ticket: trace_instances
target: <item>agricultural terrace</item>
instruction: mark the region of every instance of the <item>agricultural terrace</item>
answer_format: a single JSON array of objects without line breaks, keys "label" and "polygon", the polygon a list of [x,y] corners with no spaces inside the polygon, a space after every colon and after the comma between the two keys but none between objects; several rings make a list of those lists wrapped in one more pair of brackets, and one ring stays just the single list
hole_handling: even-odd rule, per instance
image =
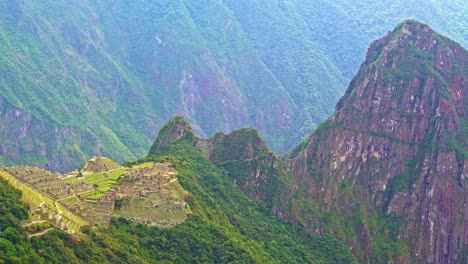
[{"label": "agricultural terrace", "polygon": [[[71,233],[78,231],[83,225],[105,226],[109,224],[112,216],[116,215],[128,218],[138,222],[151,225],[170,226],[183,222],[191,212],[189,207],[185,200],[189,195],[178,182],[175,168],[168,162],[160,163],[146,162],[130,168],[122,167],[108,158],[95,157],[86,163],[82,169],[63,175],[47,171],[39,168],[23,166],[9,168],[1,172],[0,176],[4,177],[17,188],[23,191],[23,200],[31,206],[31,221],[46,221],[58,228]],[[36,228],[39,232],[45,232],[40,228]]]}]

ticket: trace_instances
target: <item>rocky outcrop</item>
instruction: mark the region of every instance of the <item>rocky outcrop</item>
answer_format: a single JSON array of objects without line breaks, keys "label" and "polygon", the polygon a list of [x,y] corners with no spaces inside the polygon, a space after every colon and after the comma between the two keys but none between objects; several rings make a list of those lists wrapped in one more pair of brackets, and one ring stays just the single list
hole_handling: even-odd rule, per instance
[{"label": "rocky outcrop", "polygon": [[[408,19],[385,36],[371,45],[364,63],[350,85],[345,95],[338,104],[334,115],[319,127],[304,146],[289,157],[287,161],[291,172],[296,175],[313,200],[318,201],[325,212],[335,210],[351,210],[353,204],[342,197],[353,197],[361,204],[370,204],[388,216],[402,217],[404,223],[397,233],[397,238],[408,243],[411,257],[429,263],[451,263],[466,260],[468,245],[468,215],[466,169],[468,162],[467,129],[468,113],[467,84],[468,80],[467,51],[458,44],[436,33],[428,26]],[[363,223],[360,234],[363,251],[370,251],[376,242],[365,240],[370,224]],[[349,185],[352,194],[341,193],[336,186]]]}]

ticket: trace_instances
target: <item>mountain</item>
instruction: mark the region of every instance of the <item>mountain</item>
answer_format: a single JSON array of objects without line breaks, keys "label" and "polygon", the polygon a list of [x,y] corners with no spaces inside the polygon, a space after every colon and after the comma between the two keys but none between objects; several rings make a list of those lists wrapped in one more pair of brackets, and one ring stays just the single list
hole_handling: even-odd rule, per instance
[{"label": "mountain", "polygon": [[[227,134],[220,132],[207,139],[201,139],[184,116],[176,116],[164,126],[145,157],[122,167],[109,159],[95,157],[85,164],[81,170],[62,175],[31,167],[13,167],[0,171],[1,216],[0,221],[0,257],[7,262],[26,260],[45,263],[69,262],[136,263],[176,262],[323,263],[465,263],[468,259],[466,199],[467,125],[467,52],[462,46],[432,30],[429,26],[414,20],[405,20],[390,33],[371,44],[364,62],[336,107],[335,113],[318,127],[307,139],[280,157],[271,150],[257,131],[250,128],[235,130]],[[185,202],[189,206],[182,217],[168,223]],[[163,184],[177,184],[177,189],[155,188],[163,177]],[[162,198],[158,203],[144,203],[151,195]],[[79,214],[89,219],[88,223],[77,223]],[[9,184],[22,189],[22,195]],[[52,215],[41,216],[52,209]],[[95,223],[94,229],[85,225]],[[75,188],[85,188],[82,193]]]},{"label": "mountain", "polygon": [[466,211],[467,192],[465,179],[468,149],[467,141],[467,82],[468,78],[467,51],[458,44],[436,33],[428,26],[412,20],[406,20],[393,31],[372,44],[358,73],[351,83],[344,97],[338,102],[335,114],[321,125],[304,144],[291,153],[286,160],[292,172],[312,199],[320,202],[321,210],[327,212],[339,211],[346,220],[354,221],[362,240],[361,245],[364,251],[371,251],[379,242],[376,234],[381,227],[370,221],[370,217],[355,218],[359,215],[382,213],[387,217],[398,219],[399,225],[386,229],[408,245],[408,255],[427,263],[446,263],[466,260],[468,244],[466,225],[468,218]]},{"label": "mountain", "polygon": [[[198,140],[188,123],[180,116],[169,122],[162,130],[148,156],[138,161],[126,163],[127,167],[118,167],[109,159],[96,157],[89,161],[83,169],[66,175],[59,175],[36,168],[26,167],[12,167],[0,172],[0,197],[2,201],[0,208],[0,259],[5,262],[66,263],[249,263],[357,263],[356,259],[345,245],[332,234],[316,234],[304,232],[301,228],[276,217],[267,207],[248,198],[238,190],[228,175],[221,169],[210,163],[194,145]],[[190,213],[176,223],[167,224],[167,220],[173,218],[181,208],[168,206],[172,201],[176,205],[182,205],[184,199],[188,204]],[[182,190],[168,190],[163,186],[152,188],[165,177],[167,185],[178,185]],[[78,192],[81,187],[93,183],[99,186],[94,189]],[[159,202],[152,205],[143,202],[159,196]],[[103,217],[103,213],[109,213],[109,208],[115,218]],[[115,203],[109,203],[109,199],[115,199]],[[23,191],[15,190],[11,184]]]},{"label": "mountain", "polygon": [[175,114],[184,115],[200,136],[209,137],[219,131],[229,132],[240,127],[255,127],[275,151],[282,152],[293,146],[332,113],[332,108],[344,91],[345,86],[357,70],[368,44],[402,19],[408,17],[419,18],[466,45],[466,7],[463,1],[457,0],[447,6],[443,0],[424,3],[417,1],[386,1],[358,3],[349,0],[333,1],[296,0],[292,1],[212,1],[199,2],[186,0],[166,1],[53,1],[10,0],[0,3],[0,11],[4,14],[0,19],[0,165],[30,164],[62,172],[78,168],[92,156],[108,156],[120,162],[144,155],[157,131]]},{"label": "mountain", "polygon": [[[236,130],[229,134],[219,133],[207,140],[194,139],[193,134],[186,138],[211,162],[224,170],[240,190],[252,199],[265,204],[276,215],[314,233],[330,232],[345,242],[359,260],[368,263],[405,263],[421,261],[425,263],[465,263],[468,257],[466,231],[467,214],[465,209],[467,196],[466,184],[467,144],[467,51],[457,43],[433,31],[429,26],[413,20],[406,20],[393,30],[370,46],[365,61],[343,97],[337,105],[335,114],[319,126],[310,137],[281,157],[274,154],[255,130],[249,129]],[[171,135],[189,135],[187,125],[175,125]]]}]

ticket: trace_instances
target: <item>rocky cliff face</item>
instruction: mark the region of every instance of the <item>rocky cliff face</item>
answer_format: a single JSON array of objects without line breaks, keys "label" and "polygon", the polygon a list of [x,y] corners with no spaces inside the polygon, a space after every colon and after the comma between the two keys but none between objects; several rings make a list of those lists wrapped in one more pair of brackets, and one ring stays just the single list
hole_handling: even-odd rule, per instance
[{"label": "rocky cliff face", "polygon": [[466,65],[467,53],[460,45],[436,33],[426,25],[408,19],[394,30],[370,46],[366,60],[336,108],[336,113],[325,122],[305,141],[292,150],[283,160],[274,155],[256,131],[252,129],[241,129],[228,134],[219,133],[207,140],[197,138],[188,123],[180,116],[172,120],[161,131],[150,152],[155,154],[158,149],[182,139],[196,147],[209,160],[228,174],[236,185],[249,197],[265,204],[278,216],[293,222],[312,233],[331,233],[345,242],[359,260],[366,263],[407,263],[421,261],[428,263],[464,263],[468,255],[468,217],[466,167],[468,154],[467,89],[468,70]]},{"label": "rocky cliff face", "polygon": [[[296,149],[287,161],[292,172],[313,200],[320,202],[322,211],[347,210],[356,209],[356,203],[377,208],[388,217],[398,217],[404,223],[397,231],[397,239],[408,243],[411,257],[429,263],[449,263],[466,260],[468,245],[468,186],[466,167],[468,163],[468,113],[467,84],[468,80],[467,51],[456,43],[436,33],[428,26],[408,19],[385,36],[371,45],[364,63],[337,106],[335,114],[318,128],[307,143]],[[364,221],[358,228],[364,252],[371,250],[377,242],[372,240],[373,233],[371,224]],[[341,188],[349,189],[351,193],[343,193]],[[396,258],[396,262],[405,262],[409,260]],[[347,244],[356,244],[350,240]]]}]

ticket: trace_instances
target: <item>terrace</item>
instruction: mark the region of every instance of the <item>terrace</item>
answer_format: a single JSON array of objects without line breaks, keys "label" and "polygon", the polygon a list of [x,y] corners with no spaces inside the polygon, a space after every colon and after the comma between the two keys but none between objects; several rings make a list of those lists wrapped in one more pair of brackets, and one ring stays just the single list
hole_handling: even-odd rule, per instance
[{"label": "terrace", "polygon": [[[185,200],[188,194],[177,181],[176,171],[170,163],[144,163],[131,168],[125,168],[117,165],[108,159],[102,158],[96,158],[87,164],[87,170],[77,170],[66,175],[62,175],[33,167],[12,167],[0,175],[13,181],[15,186],[23,191],[23,199],[30,204],[32,221],[46,221],[63,230],[73,233],[84,225],[107,226],[113,215],[125,217],[146,224],[165,226],[174,225],[184,221],[191,212]],[[98,161],[105,161],[104,165]],[[103,169],[112,168],[104,172]]]}]

